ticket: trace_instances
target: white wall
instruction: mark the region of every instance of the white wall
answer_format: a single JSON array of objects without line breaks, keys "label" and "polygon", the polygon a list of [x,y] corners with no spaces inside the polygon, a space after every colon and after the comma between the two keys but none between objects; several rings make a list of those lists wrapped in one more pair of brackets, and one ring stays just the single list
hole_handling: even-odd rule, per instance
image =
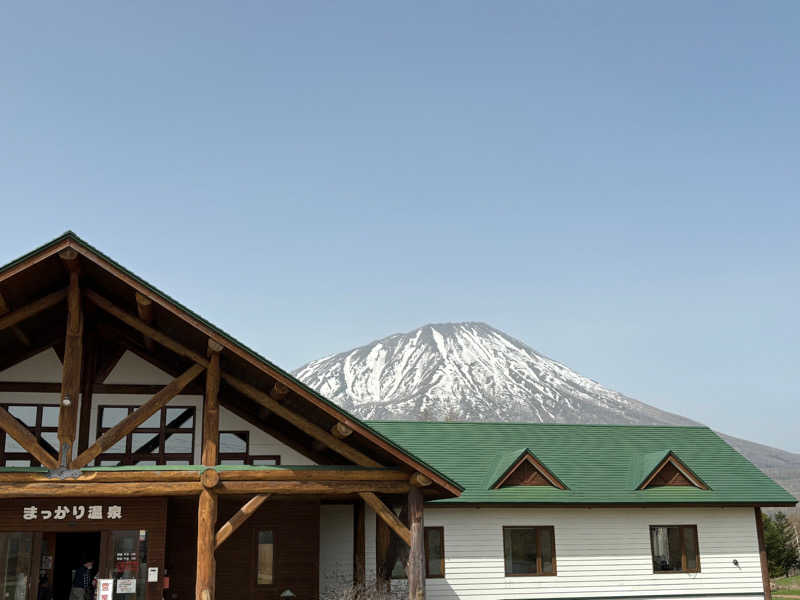
[{"label": "white wall", "polygon": [[[470,599],[601,598],[671,596],[684,598],[712,594],[719,598],[763,598],[763,591],[753,508],[546,508],[426,508],[425,512],[425,525],[444,527],[446,579],[427,579],[427,597],[431,600]],[[505,577],[504,570],[502,527],[551,524],[555,529],[557,576]],[[661,524],[697,524],[701,566],[701,573],[653,574],[648,526]],[[367,581],[375,581],[375,513],[368,509],[366,519],[366,559]],[[335,540],[321,531],[321,556],[330,556],[335,550]],[[347,551],[352,550],[352,518],[346,524],[336,523],[334,529],[347,537]],[[392,581],[392,591],[402,591],[405,581]],[[340,579],[345,570],[343,566],[339,572],[333,571]],[[323,520],[320,527],[330,526],[332,522]]]},{"label": "white wall", "polygon": [[321,598],[331,597],[338,591],[352,585],[353,579],[353,559],[354,537],[353,522],[354,510],[352,505],[320,505],[320,554],[319,571],[320,583],[319,588]]}]

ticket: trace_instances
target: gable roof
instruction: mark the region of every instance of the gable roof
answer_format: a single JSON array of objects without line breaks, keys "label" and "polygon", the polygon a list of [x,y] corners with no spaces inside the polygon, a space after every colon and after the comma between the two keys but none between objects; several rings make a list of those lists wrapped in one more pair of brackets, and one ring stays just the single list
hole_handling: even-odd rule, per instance
[{"label": "gable roof", "polygon": [[[706,427],[689,427],[435,422],[371,421],[373,427],[462,484],[466,490],[457,498],[438,500],[436,504],[559,504],[570,505],[680,504],[794,506],[797,500]],[[569,489],[563,490],[548,486],[512,487],[489,489],[487,482],[497,471],[498,461],[522,448],[534,449],[537,456]],[[643,479],[646,465],[652,465],[657,454],[662,460],[666,455],[665,447],[678,454],[711,489],[706,490],[685,486],[635,489]]]},{"label": "gable roof", "polygon": [[[138,292],[153,302],[161,311],[161,319],[169,322],[171,335],[178,336],[178,329],[194,345],[208,338],[220,344],[229,355],[223,362],[237,375],[249,381],[254,377],[281,383],[293,392],[307,419],[312,412],[319,425],[340,422],[358,434],[347,439],[365,452],[374,453],[426,475],[445,494],[458,495],[463,489],[454,481],[309,387],[270,361],[122,266],[70,231],[0,268],[0,285],[24,279],[30,302],[43,294],[53,292],[54,278],[65,275],[57,253],[69,248],[76,251],[87,263],[86,274],[82,269],[81,278],[85,275],[91,285],[105,287],[111,296],[125,296],[127,306],[133,301],[131,292]],[[197,350],[204,355],[205,345]]]},{"label": "gable roof", "polygon": [[566,487],[534,454],[530,448],[526,447],[499,454],[494,467],[495,468],[489,470],[489,489],[495,489],[500,488],[507,479],[518,469],[519,469],[524,461],[530,461],[531,467],[541,474],[543,478],[549,482],[553,487],[562,488]]},{"label": "gable roof", "polygon": [[636,482],[634,488],[638,490],[647,488],[651,482],[663,468],[670,464],[674,465],[689,483],[699,488],[708,488],[709,486],[683,461],[671,450],[662,450],[658,451],[650,452],[641,455],[640,460],[635,461],[632,473]]}]

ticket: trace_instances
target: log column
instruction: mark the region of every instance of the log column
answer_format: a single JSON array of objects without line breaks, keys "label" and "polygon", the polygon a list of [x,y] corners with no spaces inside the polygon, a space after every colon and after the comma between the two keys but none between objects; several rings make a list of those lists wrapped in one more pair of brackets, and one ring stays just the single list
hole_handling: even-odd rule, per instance
[{"label": "log column", "polygon": [[59,448],[59,465],[67,467],[72,459],[72,450],[75,439],[81,382],[83,322],[79,281],[79,262],[77,252],[68,248],[59,255],[70,273],[70,281],[67,295],[68,309],[66,333],[58,432]]},{"label": "log column", "polygon": [[353,580],[354,586],[357,590],[361,590],[365,584],[366,576],[365,560],[366,556],[365,529],[365,521],[366,507],[364,501],[359,499],[355,501],[354,508],[354,529],[353,538],[354,542],[353,555]]},{"label": "log column", "polygon": [[376,513],[376,542],[375,546],[376,556],[376,589],[379,594],[384,593],[389,593],[391,590],[391,566],[388,565],[389,548],[391,539],[391,531],[385,520]]},{"label": "log column", "polygon": [[411,486],[408,495],[408,504],[411,539],[407,569],[409,600],[425,600],[425,579],[426,571],[425,566],[423,493],[419,487]]},{"label": "log column", "polygon": [[209,363],[207,367],[203,423],[202,465],[213,467],[218,463],[219,427],[219,404],[218,397],[220,385],[220,353],[223,347],[210,339],[208,345]]},{"label": "log column", "polygon": [[214,558],[218,501],[217,494],[211,489],[204,488],[201,492],[198,505],[197,563],[196,578],[196,600],[213,600],[215,595],[215,556]]}]

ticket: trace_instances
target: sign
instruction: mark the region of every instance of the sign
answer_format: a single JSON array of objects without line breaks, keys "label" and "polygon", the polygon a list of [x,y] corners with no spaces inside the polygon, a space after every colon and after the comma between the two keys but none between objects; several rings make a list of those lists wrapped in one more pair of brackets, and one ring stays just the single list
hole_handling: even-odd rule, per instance
[{"label": "sign", "polygon": [[158,582],[158,567],[149,567],[148,570],[148,574],[147,579],[148,583]]},{"label": "sign", "polygon": [[97,579],[97,600],[113,600],[113,579]]},{"label": "sign", "polygon": [[118,579],[116,593],[119,594],[136,594],[136,579]]},{"label": "sign", "polygon": [[70,506],[59,505],[53,508],[41,508],[37,505],[24,506],[22,513],[22,520],[29,521],[41,520],[46,521],[50,520],[67,521],[96,520],[118,520],[123,518],[123,510],[121,506],[117,505],[68,505]]}]

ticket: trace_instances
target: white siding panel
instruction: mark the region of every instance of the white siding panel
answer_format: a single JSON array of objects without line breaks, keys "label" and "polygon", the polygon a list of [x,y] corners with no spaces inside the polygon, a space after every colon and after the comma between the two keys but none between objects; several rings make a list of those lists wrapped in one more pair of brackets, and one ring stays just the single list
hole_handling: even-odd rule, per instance
[{"label": "white siding panel", "polygon": [[249,431],[249,447],[251,455],[279,455],[281,459],[281,465],[315,465],[315,462],[249,423],[221,406],[220,411],[220,431]]},{"label": "white siding panel", "polygon": [[353,549],[354,545],[353,528],[353,505],[320,505],[320,554],[319,571],[320,583],[319,588],[321,598],[333,597],[337,592],[353,585]]},{"label": "white siding panel", "polygon": [[62,376],[62,365],[55,351],[51,348],[42,352],[0,372],[0,381],[29,382],[46,382],[51,383],[55,382],[60,383]]},{"label": "white siding panel", "polygon": [[[446,579],[427,579],[427,596],[430,600],[471,599],[501,600],[545,598],[610,598],[648,596],[675,596],[688,597],[710,594],[756,600],[763,597],[763,593],[753,508],[637,508],[625,509],[545,508],[483,508],[428,508],[425,512],[425,525],[444,527]],[[513,526],[553,525],[555,529],[557,575],[538,577],[505,577],[504,570],[502,527]],[[698,528],[701,573],[654,574],[652,570],[649,525],[696,524]],[[374,513],[369,512],[367,533],[367,563],[374,579]]]}]

